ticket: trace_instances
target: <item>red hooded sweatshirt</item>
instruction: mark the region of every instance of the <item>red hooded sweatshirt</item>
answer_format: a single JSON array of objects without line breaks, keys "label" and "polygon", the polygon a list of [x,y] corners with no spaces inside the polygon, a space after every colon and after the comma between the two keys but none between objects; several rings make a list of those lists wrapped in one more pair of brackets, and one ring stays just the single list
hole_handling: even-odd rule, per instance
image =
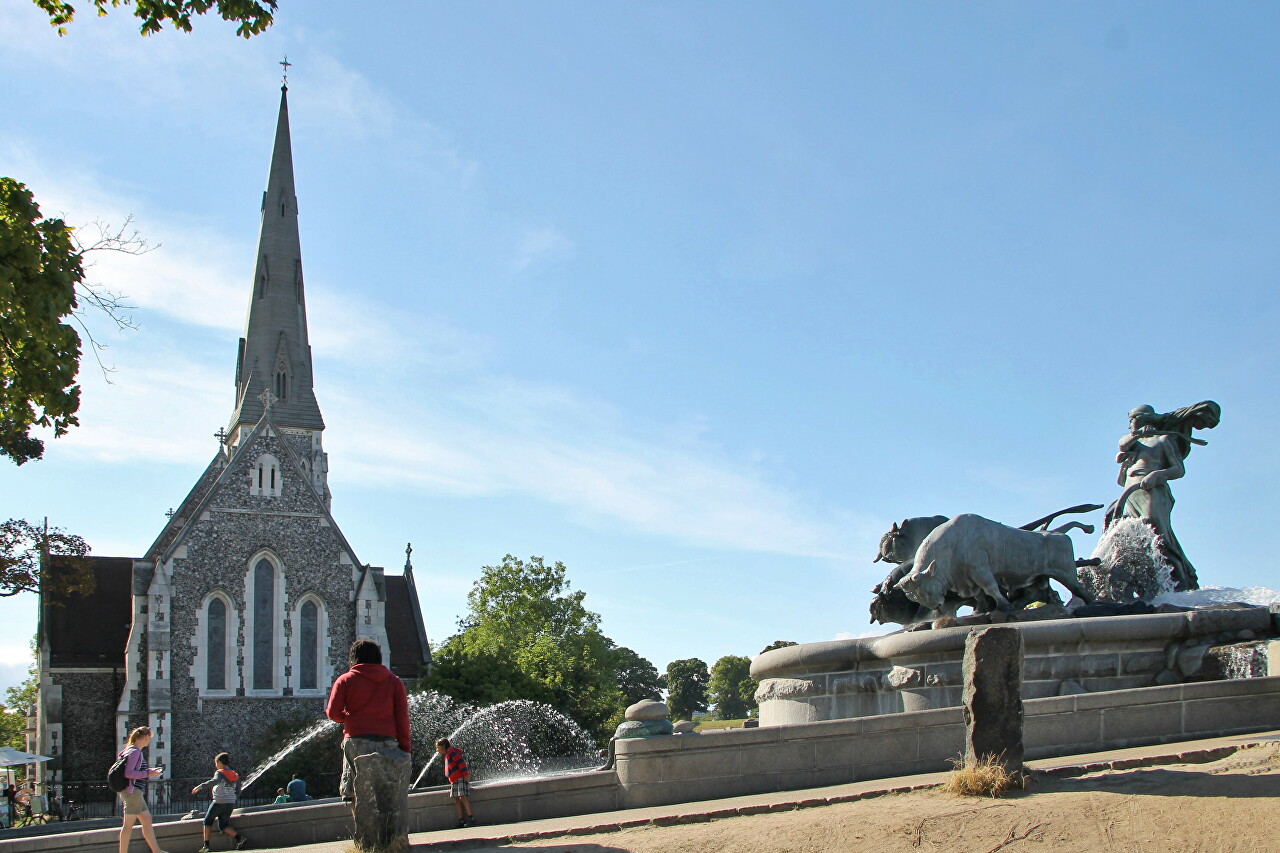
[{"label": "red hooded sweatshirt", "polygon": [[344,735],[348,737],[371,735],[394,737],[403,751],[411,752],[411,743],[406,690],[401,680],[382,664],[356,664],[334,682],[325,711],[328,718],[343,725]]}]

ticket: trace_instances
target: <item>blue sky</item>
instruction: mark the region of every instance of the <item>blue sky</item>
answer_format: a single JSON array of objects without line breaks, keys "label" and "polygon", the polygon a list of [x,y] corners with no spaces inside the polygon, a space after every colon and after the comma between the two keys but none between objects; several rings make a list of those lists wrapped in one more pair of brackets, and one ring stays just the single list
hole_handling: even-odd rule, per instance
[{"label": "blue sky", "polygon": [[[450,635],[480,568],[509,553],[562,560],[610,636],[663,666],[673,658],[752,654],[774,639],[823,640],[865,632],[877,536],[903,516],[972,512],[1019,524],[1061,507],[1116,498],[1114,455],[1128,409],[1144,401],[1162,411],[1215,398],[1224,416],[1176,484],[1175,528],[1205,584],[1275,586],[1269,518],[1277,514],[1276,403],[1280,100],[1274,5],[919,3],[379,4],[376,14],[352,14],[352,3],[283,0],[274,27],[246,42],[218,19],[144,39],[128,14],[82,15],[60,39],[29,2],[0,6],[0,172],[28,182],[46,212],[79,223],[129,215],[161,249],[142,258],[101,258],[92,277],[130,296],[139,330],[121,335],[101,327],[113,384],[86,365],[81,428],[49,445],[44,462],[0,467],[0,517],[43,518],[85,536],[99,555],[140,555],[207,463],[232,405],[235,341],[242,331],[278,96],[278,60],[286,53],[317,395],[326,419],[335,515],[362,560],[397,569],[411,540],[429,636]],[[34,623],[33,600],[0,601],[0,685],[17,680]]]}]

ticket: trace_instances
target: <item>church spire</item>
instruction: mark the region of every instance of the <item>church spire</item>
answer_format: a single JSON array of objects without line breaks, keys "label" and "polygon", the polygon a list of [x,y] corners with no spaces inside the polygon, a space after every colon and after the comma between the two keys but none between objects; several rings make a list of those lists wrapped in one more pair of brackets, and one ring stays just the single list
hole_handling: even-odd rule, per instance
[{"label": "church spire", "polygon": [[313,391],[312,359],[308,339],[298,222],[298,210],[292,161],[286,86],[282,86],[277,126],[266,191],[263,196],[258,251],[244,338],[240,339],[236,371],[236,404],[230,425],[232,434],[259,421],[264,413],[263,391],[270,391],[276,398],[271,408],[272,419],[277,425],[319,430],[325,428]]}]

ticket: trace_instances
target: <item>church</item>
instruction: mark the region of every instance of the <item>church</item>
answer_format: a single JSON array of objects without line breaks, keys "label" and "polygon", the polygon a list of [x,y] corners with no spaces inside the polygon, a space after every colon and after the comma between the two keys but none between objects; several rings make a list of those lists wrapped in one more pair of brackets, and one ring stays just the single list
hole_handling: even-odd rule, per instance
[{"label": "church", "polygon": [[[95,590],[58,603],[42,599],[37,641],[39,696],[35,717],[35,750],[55,758],[41,768],[48,784],[101,780],[129,730],[143,724],[154,729],[149,762],[166,766],[171,779],[205,775],[212,756],[226,749],[244,761],[266,728],[279,719],[320,718],[331,682],[347,668],[347,648],[358,637],[372,638],[383,647],[384,661],[403,679],[419,678],[429,664],[430,652],[409,557],[400,576],[361,562],[332,515],[328,457],[323,448],[324,421],[314,392],[287,101],[283,86],[267,185],[262,198],[260,234],[246,325],[235,359],[235,398],[228,424],[217,432],[218,451],[141,558],[94,557]],[[56,557],[47,562],[46,572],[67,570]]]}]

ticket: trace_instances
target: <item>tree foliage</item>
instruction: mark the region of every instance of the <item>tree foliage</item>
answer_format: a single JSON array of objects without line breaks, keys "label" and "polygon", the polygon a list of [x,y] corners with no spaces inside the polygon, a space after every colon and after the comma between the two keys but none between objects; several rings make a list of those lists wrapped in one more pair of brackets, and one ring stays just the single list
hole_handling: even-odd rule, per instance
[{"label": "tree foliage", "polygon": [[795,641],[776,640],[761,650],[761,654],[775,649],[789,647],[799,645]]},{"label": "tree foliage", "polygon": [[[147,35],[160,31],[165,23],[169,23],[177,29],[186,32],[192,31],[192,17],[215,10],[223,20],[238,23],[236,34],[246,39],[265,30],[273,24],[273,15],[277,7],[277,0],[91,0],[98,16],[105,16],[110,8],[134,5],[133,15],[141,20],[140,33]],[[74,20],[76,8],[64,0],[33,0],[36,6],[48,14],[51,25],[56,27],[59,35],[66,35],[66,25]]]},{"label": "tree foliage", "polygon": [[[70,323],[78,324],[96,357],[105,346],[96,340],[83,319],[84,309],[105,313],[120,329],[134,327],[120,295],[85,280],[87,254],[104,250],[141,255],[153,249],[131,226],[131,217],[118,230],[101,222],[91,223],[98,236],[83,242],[62,219],[43,219],[31,192],[16,179],[0,177],[0,456],[7,456],[18,465],[42,457],[45,443],[31,434],[36,427],[51,428],[56,439],[78,424],[80,389],[76,382],[82,355],[82,337]],[[97,359],[104,373],[111,371]]]},{"label": "tree foliage", "polygon": [[622,695],[624,705],[628,706],[645,699],[656,699],[660,697],[662,689],[662,679],[655,666],[649,661],[628,647],[614,647],[613,651],[613,665],[616,676],[617,687]]},{"label": "tree foliage", "polygon": [[35,657],[35,643],[34,638],[31,643],[32,657],[28,667],[26,677],[21,684],[7,688],[5,692],[3,706],[0,710],[0,746],[7,746],[26,751],[25,731],[27,710],[36,702],[38,694],[38,673]]},{"label": "tree foliage", "polygon": [[[10,519],[0,523],[0,597],[9,597],[20,593],[42,591],[47,603],[60,604],[72,593],[89,594],[95,589],[95,579],[87,559],[90,549],[84,539],[59,528],[46,528],[21,519]],[[57,569],[46,572],[42,588],[41,567],[41,553],[63,556]]]},{"label": "tree foliage", "polygon": [[707,685],[709,701],[715,706],[717,720],[726,720],[746,718],[757,705],[754,696],[759,684],[750,677],[750,658],[732,655],[721,657],[712,667]]},{"label": "tree foliage", "polygon": [[599,631],[600,616],[584,607],[585,592],[572,590],[564,563],[546,564],[541,557],[532,557],[526,562],[507,554],[500,565],[484,567],[468,596],[468,613],[459,623],[460,632],[434,650],[432,672],[426,686],[466,702],[492,703],[512,699],[529,699],[549,703],[601,739],[612,733],[608,727],[626,701],[629,690],[647,689],[651,681],[644,665],[656,676],[653,666],[630,650],[618,647]]},{"label": "tree foliage", "polygon": [[81,353],[79,334],[63,319],[77,307],[76,286],[85,278],[81,256],[75,246],[70,230],[61,219],[43,219],[31,191],[12,178],[0,178],[0,452],[20,465],[43,454],[43,442],[29,434],[35,426],[52,427],[56,438],[76,424],[81,392],[75,381]]},{"label": "tree foliage", "polygon": [[694,713],[707,710],[707,685],[709,678],[707,666],[702,660],[695,658],[673,661],[667,665],[664,682],[667,692],[667,704],[672,717],[676,719],[690,719]]}]

